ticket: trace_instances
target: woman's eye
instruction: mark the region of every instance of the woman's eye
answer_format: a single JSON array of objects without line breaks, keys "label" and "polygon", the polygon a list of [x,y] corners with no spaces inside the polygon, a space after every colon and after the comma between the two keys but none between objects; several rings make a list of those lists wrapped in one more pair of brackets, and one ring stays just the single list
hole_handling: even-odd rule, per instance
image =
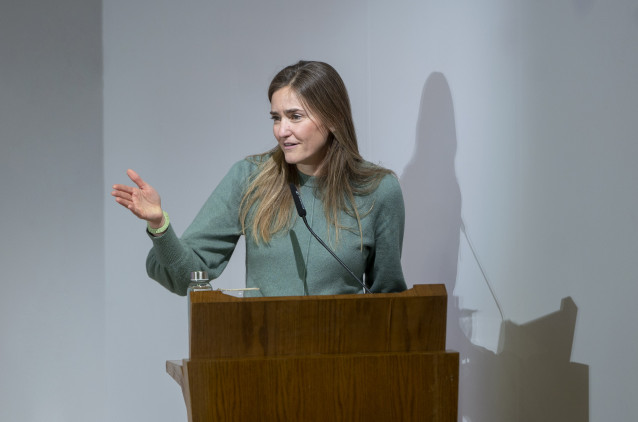
[{"label": "woman's eye", "polygon": [[300,120],[302,117],[302,115],[298,114],[294,114],[291,116],[291,120],[295,121],[296,120]]},{"label": "woman's eye", "polygon": [[271,119],[274,121],[279,121],[280,119],[280,117],[275,115],[271,115],[270,118]]}]

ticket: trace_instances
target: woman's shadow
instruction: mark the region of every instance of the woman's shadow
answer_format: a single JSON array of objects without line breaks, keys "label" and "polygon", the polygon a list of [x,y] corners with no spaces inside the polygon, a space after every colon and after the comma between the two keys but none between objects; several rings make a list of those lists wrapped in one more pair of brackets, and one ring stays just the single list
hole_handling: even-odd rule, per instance
[{"label": "woman's shadow", "polygon": [[470,241],[461,215],[462,197],[455,170],[455,161],[457,146],[455,116],[451,92],[445,76],[439,72],[430,74],[423,88],[416,133],[416,143],[412,158],[401,177],[406,209],[406,232],[403,249],[403,268],[408,284],[445,283],[448,294],[447,348],[460,352],[459,403],[458,421],[470,422],[556,421],[567,422],[588,421],[589,378],[587,366],[570,362],[577,312],[577,307],[571,298],[564,298],[558,311],[521,325],[501,318],[497,321],[498,346],[491,350],[472,342],[472,327],[477,325],[476,309],[462,309],[455,294],[460,249],[472,251],[463,258],[473,260],[480,276],[469,281],[481,284],[475,288],[489,291],[500,312],[500,306]]}]

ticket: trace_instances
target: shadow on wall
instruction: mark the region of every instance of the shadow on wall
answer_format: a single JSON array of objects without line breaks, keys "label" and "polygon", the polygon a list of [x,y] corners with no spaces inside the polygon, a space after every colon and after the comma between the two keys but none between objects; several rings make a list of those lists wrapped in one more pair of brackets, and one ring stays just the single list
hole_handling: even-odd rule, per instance
[{"label": "shadow on wall", "polygon": [[[408,283],[445,283],[448,293],[447,348],[459,351],[461,359],[459,394],[459,422],[496,422],[537,421],[583,422],[589,420],[589,367],[570,362],[577,312],[577,307],[571,298],[563,298],[560,310],[522,325],[507,320],[499,322],[498,347],[495,352],[472,342],[472,332],[467,327],[477,323],[472,320],[475,310],[460,309],[458,297],[453,296],[457,282],[460,241],[466,230],[461,217],[462,195],[456,177],[454,162],[457,146],[455,117],[450,88],[443,74],[434,72],[428,78],[423,89],[416,133],[416,144],[412,159],[401,176],[406,208],[406,231],[403,250],[403,268]],[[478,278],[479,282],[489,287],[489,280]],[[483,268],[477,259],[476,267]]]}]

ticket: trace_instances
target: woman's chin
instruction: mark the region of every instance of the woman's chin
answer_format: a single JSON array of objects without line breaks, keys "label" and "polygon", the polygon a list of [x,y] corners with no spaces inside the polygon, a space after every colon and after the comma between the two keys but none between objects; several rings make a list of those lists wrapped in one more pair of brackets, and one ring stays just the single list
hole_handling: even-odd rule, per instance
[{"label": "woman's chin", "polygon": [[284,150],[284,158],[287,164],[296,165],[299,161],[299,159],[292,154],[290,153],[286,153]]}]

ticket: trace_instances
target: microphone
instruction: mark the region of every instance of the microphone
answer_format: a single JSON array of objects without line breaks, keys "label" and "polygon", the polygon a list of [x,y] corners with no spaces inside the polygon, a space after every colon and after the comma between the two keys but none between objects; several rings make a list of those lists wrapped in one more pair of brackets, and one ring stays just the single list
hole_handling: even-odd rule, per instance
[{"label": "microphone", "polygon": [[357,277],[352,271],[318,236],[312,229],[309,225],[306,218],[307,213],[302,201],[300,194],[296,187],[292,182],[289,185],[292,195],[298,214],[303,220],[303,221],[310,232],[327,251],[335,258],[362,287],[365,293],[372,293],[362,280]]}]

